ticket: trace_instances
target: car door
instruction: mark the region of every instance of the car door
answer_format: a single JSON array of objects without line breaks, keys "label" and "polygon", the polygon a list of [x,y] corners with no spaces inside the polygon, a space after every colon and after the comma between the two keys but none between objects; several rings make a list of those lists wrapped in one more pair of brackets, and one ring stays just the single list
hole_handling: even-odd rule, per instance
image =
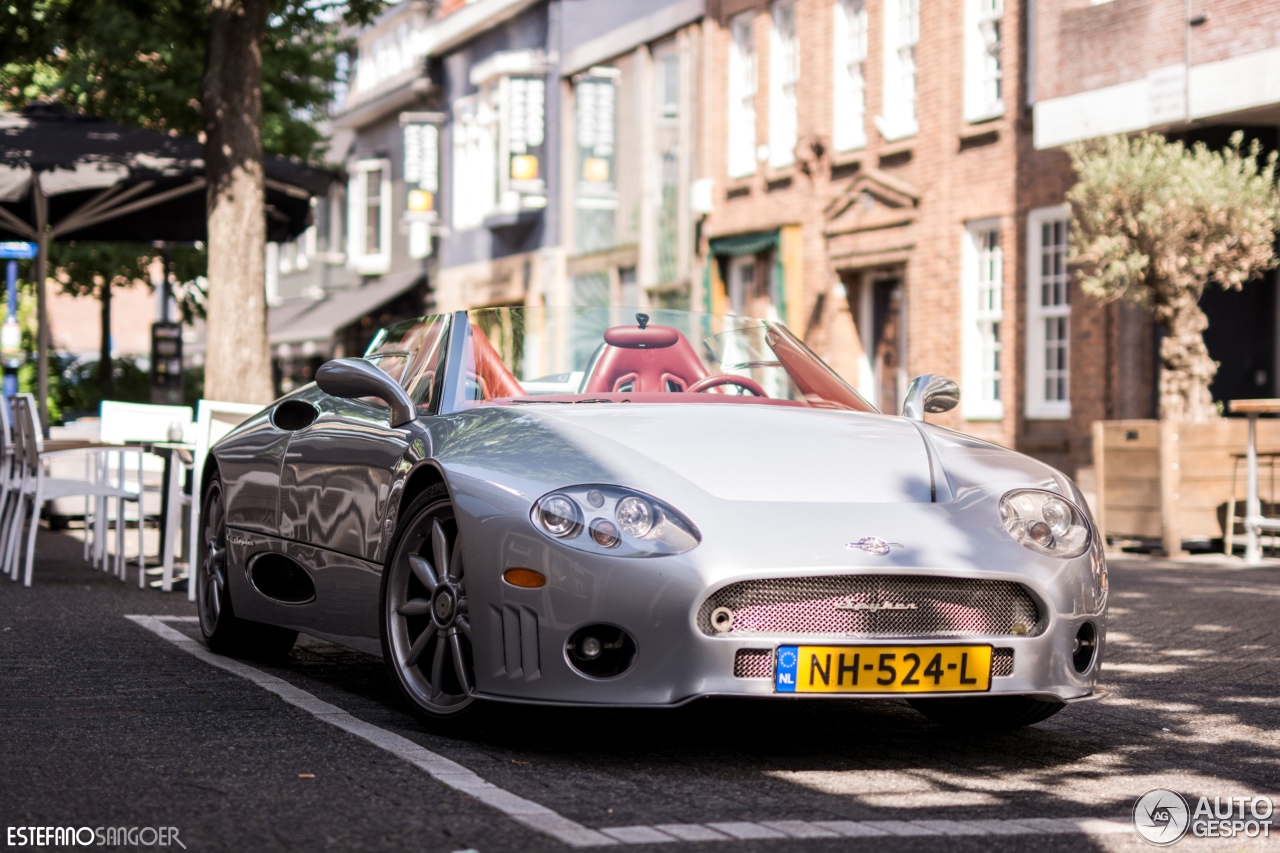
[{"label": "car door", "polygon": [[[282,466],[280,492],[280,537],[374,562],[381,562],[381,520],[387,516],[397,467],[415,433],[407,426],[391,428],[387,403],[377,398],[345,399],[319,394],[314,401],[318,414],[313,422],[292,434]],[[376,339],[365,356],[400,381],[421,412],[429,409],[435,385],[436,368],[448,324],[448,316],[435,316],[385,329]]]}]

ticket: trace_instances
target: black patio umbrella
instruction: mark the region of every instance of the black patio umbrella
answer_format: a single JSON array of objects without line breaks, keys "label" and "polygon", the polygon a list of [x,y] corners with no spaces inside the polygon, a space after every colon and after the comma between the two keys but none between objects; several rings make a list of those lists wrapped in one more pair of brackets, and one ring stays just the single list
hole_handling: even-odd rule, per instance
[{"label": "black patio umbrella", "polygon": [[[71,112],[60,106],[35,102],[18,113],[0,113],[0,240],[25,240],[38,244],[34,276],[38,299],[38,398],[43,422],[47,423],[46,400],[48,391],[47,354],[49,340],[45,288],[49,242],[54,240],[153,241],[191,241],[207,239],[204,146],[197,140],[119,125],[100,118]],[[265,158],[267,231],[270,241],[291,240],[311,224],[311,197],[325,194],[336,175],[279,157]]]}]

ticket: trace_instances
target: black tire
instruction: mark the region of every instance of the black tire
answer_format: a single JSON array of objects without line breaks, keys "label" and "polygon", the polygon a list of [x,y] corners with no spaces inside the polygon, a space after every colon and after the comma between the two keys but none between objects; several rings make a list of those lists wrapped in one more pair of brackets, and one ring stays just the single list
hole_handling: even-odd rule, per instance
[{"label": "black tire", "polygon": [[210,650],[223,655],[271,660],[285,657],[296,642],[297,632],[276,626],[241,619],[235,616],[231,597],[227,561],[227,533],[222,484],[216,474],[205,488],[201,509],[201,533],[197,543],[197,607],[203,640]]},{"label": "black tire", "polygon": [[911,707],[932,721],[949,727],[979,731],[991,731],[1008,730],[1035,724],[1053,716],[1065,707],[1064,703],[1027,696],[1010,695],[967,698],[937,698],[907,700]]},{"label": "black tire", "polygon": [[456,721],[475,707],[475,684],[472,641],[458,533],[454,512],[444,485],[437,484],[415,499],[401,515],[399,525],[383,575],[380,602],[380,620],[383,655],[390,680],[413,711],[424,722]]}]

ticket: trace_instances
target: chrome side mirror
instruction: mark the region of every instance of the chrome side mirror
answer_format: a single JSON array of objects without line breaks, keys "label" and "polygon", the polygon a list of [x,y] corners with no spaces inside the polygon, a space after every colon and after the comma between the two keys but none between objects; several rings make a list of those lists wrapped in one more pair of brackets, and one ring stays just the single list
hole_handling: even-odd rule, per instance
[{"label": "chrome side mirror", "polygon": [[390,408],[390,426],[397,427],[416,419],[416,412],[412,402],[402,387],[393,379],[369,361],[358,358],[346,358],[327,361],[316,372],[316,384],[326,393],[332,396],[343,398],[377,397],[385,401]]},{"label": "chrome side mirror", "polygon": [[960,393],[958,386],[953,380],[938,374],[924,374],[914,378],[908,388],[903,407],[903,416],[922,422],[926,413],[941,413],[949,411],[959,405]]}]

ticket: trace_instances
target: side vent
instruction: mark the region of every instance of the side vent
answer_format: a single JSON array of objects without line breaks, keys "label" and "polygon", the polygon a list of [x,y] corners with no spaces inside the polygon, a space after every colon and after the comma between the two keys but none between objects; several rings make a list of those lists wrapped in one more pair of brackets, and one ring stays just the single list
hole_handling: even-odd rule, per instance
[{"label": "side vent", "polygon": [[249,573],[250,580],[259,593],[270,599],[281,603],[295,605],[308,603],[315,600],[315,586],[309,574],[296,562],[281,554],[275,553],[263,553],[253,560]]},{"label": "side vent", "polygon": [[533,680],[540,677],[540,663],[537,613],[531,608],[505,604],[502,608],[493,607],[495,621],[500,627],[501,647],[503,651],[503,668],[496,674],[513,679]]}]

